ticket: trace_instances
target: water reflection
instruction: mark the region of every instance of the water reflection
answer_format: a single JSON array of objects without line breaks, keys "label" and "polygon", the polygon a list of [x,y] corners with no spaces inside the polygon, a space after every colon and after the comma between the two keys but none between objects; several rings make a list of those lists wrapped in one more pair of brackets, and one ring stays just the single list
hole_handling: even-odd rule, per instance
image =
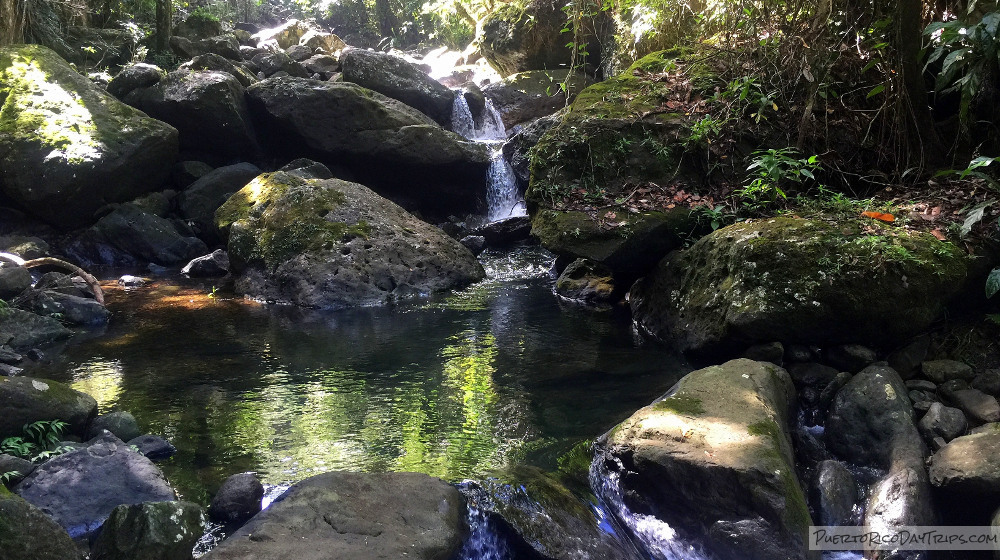
[{"label": "water reflection", "polygon": [[108,301],[114,317],[106,335],[68,348],[61,361],[31,373],[68,381],[99,399],[102,410],[117,408],[133,412],[143,429],[169,438],[179,453],[162,468],[185,499],[206,502],[225,478],[236,472],[255,471],[269,484],[286,484],[326,470],[420,471],[454,481],[476,477],[513,463],[528,462],[548,469],[578,441],[595,437],[666,390],[688,367],[679,357],[661,348],[641,346],[633,339],[627,318],[561,304],[552,294],[548,255],[538,250],[487,254],[485,265],[491,278],[456,295],[409,306],[361,309],[322,314],[205,296],[213,287],[176,279],[126,293],[109,285]]}]

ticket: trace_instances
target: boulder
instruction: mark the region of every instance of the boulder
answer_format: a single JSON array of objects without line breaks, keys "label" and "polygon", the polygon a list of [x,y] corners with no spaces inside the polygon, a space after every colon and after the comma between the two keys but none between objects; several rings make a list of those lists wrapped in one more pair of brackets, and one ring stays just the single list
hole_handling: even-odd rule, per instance
[{"label": "boulder", "polygon": [[555,113],[567,105],[567,91],[569,94],[569,102],[573,101],[578,93],[593,82],[583,74],[577,73],[570,77],[565,92],[562,85],[566,79],[566,71],[536,70],[521,72],[507,77],[500,81],[483,87],[483,93],[499,114],[503,125],[508,129]]},{"label": "boulder", "polygon": [[418,473],[365,474],[346,472],[331,472],[315,476],[295,484],[264,511],[202,558],[207,560],[295,558],[301,560],[318,560],[330,558],[418,558],[428,560],[449,560],[461,547],[463,536],[463,499],[455,488],[440,480]]},{"label": "boulder", "polygon": [[792,447],[787,425],[794,411],[795,389],[786,371],[772,364],[741,359],[695,371],[681,379],[670,393],[639,411],[600,439],[601,455],[596,459],[618,474],[626,496],[631,496],[633,510],[657,516],[679,530],[689,533],[707,532],[703,542],[710,553],[724,559],[802,558],[815,556],[806,550],[806,532],[812,520],[796,475]]},{"label": "boulder", "polygon": [[473,254],[478,256],[480,254],[486,249],[486,242],[485,237],[471,235],[469,236],[465,236],[460,239],[460,243],[470,250]]},{"label": "boulder", "polygon": [[562,115],[559,113],[540,118],[526,125],[518,131],[503,145],[502,152],[504,157],[510,164],[521,191],[526,190],[529,184],[530,174],[530,152],[547,131],[558,123]]},{"label": "boulder", "polygon": [[241,523],[249,519],[261,511],[264,492],[263,485],[252,472],[233,475],[226,479],[213,498],[208,511],[212,519],[224,523]]},{"label": "boulder", "polygon": [[[553,0],[527,0],[522,2],[510,2],[489,13],[482,24],[482,35],[479,41],[480,51],[489,64],[503,76],[529,70],[564,70],[571,63],[571,50],[566,47],[567,35],[562,32],[567,20],[562,4]],[[602,52],[601,44],[606,44],[609,39],[594,31],[613,28],[607,11],[599,11],[578,39],[581,48],[590,54],[580,57],[576,63],[599,66]]]},{"label": "boulder", "polygon": [[177,163],[172,170],[172,181],[175,187],[179,190],[184,190],[200,178],[213,170],[213,167],[203,162],[197,161],[183,161]]},{"label": "boulder", "polygon": [[42,290],[33,289],[25,292],[14,301],[17,306],[41,316],[51,317],[65,323],[78,326],[89,325],[102,325],[107,323],[110,313],[104,306],[90,297],[83,297],[76,295],[71,295],[53,290]]},{"label": "boulder", "polygon": [[754,345],[747,348],[741,357],[757,361],[769,362],[779,366],[783,365],[785,349],[784,345],[779,342],[766,343]]},{"label": "boulder", "polygon": [[850,524],[854,506],[858,499],[858,490],[856,481],[853,475],[843,463],[835,460],[823,460],[817,467],[811,490],[811,495],[818,517],[818,524],[824,526],[837,526]]},{"label": "boulder", "polygon": [[163,501],[118,506],[110,514],[92,548],[90,560],[190,560],[195,543],[203,536],[206,525],[202,507],[191,502]]},{"label": "boulder", "polygon": [[137,504],[144,502],[173,501],[175,496],[160,470],[147,458],[116,438],[110,436],[86,447],[49,459],[17,486],[16,493],[29,502],[44,510],[74,538],[87,538],[97,530],[117,506]]},{"label": "boulder", "polygon": [[615,284],[610,270],[598,263],[584,259],[576,259],[565,268],[556,281],[555,289],[556,293],[563,297],[591,304],[606,304],[611,302],[615,289]]},{"label": "boulder", "polygon": [[841,371],[845,371],[853,374],[858,372],[867,366],[878,360],[878,354],[873,350],[867,347],[857,344],[848,344],[844,345],[840,345],[829,348],[824,352],[824,358],[827,363]]},{"label": "boulder", "polygon": [[38,237],[18,235],[6,235],[0,237],[0,252],[10,253],[17,255],[23,259],[28,260],[50,255],[50,247],[48,243]]},{"label": "boulder", "polygon": [[265,80],[248,88],[247,95],[251,110],[271,141],[273,151],[299,157],[304,152],[313,152],[322,162],[349,169],[359,181],[388,196],[426,213],[440,215],[472,213],[484,198],[486,174],[491,160],[485,147],[466,141],[453,133],[441,129],[426,116],[402,103],[351,83],[322,82],[286,77]]},{"label": "boulder", "polygon": [[987,369],[982,372],[973,379],[970,387],[977,389],[993,396],[1000,396],[1000,369]]},{"label": "boulder", "polygon": [[283,52],[277,52],[268,52],[257,54],[252,58],[251,63],[258,68],[264,77],[270,77],[280,72],[284,72],[290,76],[302,78],[308,78],[310,73],[299,63]]},{"label": "boulder", "polygon": [[125,411],[115,411],[97,416],[90,424],[87,431],[87,439],[91,439],[99,436],[106,430],[123,441],[129,441],[138,437],[142,434],[133,415]]},{"label": "boulder", "polygon": [[315,52],[316,49],[321,49],[330,55],[336,55],[347,46],[345,42],[335,34],[312,29],[310,29],[303,34],[299,40],[299,44],[309,47]]},{"label": "boulder", "polygon": [[952,391],[944,391],[946,398],[965,413],[974,423],[989,423],[1000,422],[1000,405],[995,397],[986,394],[976,389],[963,389]]},{"label": "boulder", "polygon": [[[914,466],[905,466],[895,465],[888,475],[876,482],[870,489],[870,496],[866,507],[863,525],[871,531],[881,535],[899,534],[897,529],[916,526],[930,526],[936,524],[931,491],[926,471],[922,465]],[[927,558],[927,552],[906,552],[884,551],[878,552],[865,548],[865,557],[882,560],[918,560]]]},{"label": "boulder", "polygon": [[0,480],[0,486],[4,485],[11,487],[17,484],[33,471],[37,466],[29,460],[11,455],[7,454],[0,454],[0,475],[7,475],[6,480]]},{"label": "boulder", "polygon": [[1000,432],[994,430],[956,438],[931,457],[929,472],[931,484],[946,491],[959,501],[966,500],[994,500],[1000,497]]},{"label": "boulder", "polygon": [[179,66],[177,70],[186,71],[215,71],[227,73],[233,76],[243,87],[247,87],[258,80],[256,76],[244,67],[220,55],[212,53],[197,56]]},{"label": "boulder", "polygon": [[128,103],[177,128],[180,134],[180,146],[182,150],[227,157],[256,156],[259,150],[255,134],[248,115],[243,87],[237,79],[227,72],[213,71],[190,71],[176,70],[154,86],[134,91],[125,98]]},{"label": "boulder", "polygon": [[429,76],[415,65],[398,56],[386,53],[356,49],[350,49],[343,54],[340,60],[344,79],[402,102],[419,110],[443,126],[450,123],[455,93]]},{"label": "boulder", "polygon": [[598,262],[611,269],[621,284],[627,286],[648,272],[669,252],[681,246],[683,242],[682,234],[689,231],[694,223],[688,209],[676,209],[665,212],[625,213],[621,217],[622,222],[614,225],[604,224],[587,213],[579,211],[563,211],[544,209],[533,215],[531,234],[539,239],[545,248],[557,254],[575,259],[582,258]]},{"label": "boulder", "polygon": [[134,63],[125,67],[108,83],[107,92],[120,100],[124,99],[126,95],[136,89],[149,87],[153,86],[166,77],[167,73],[156,65],[144,63]]},{"label": "boulder", "polygon": [[228,198],[252,181],[262,171],[256,166],[248,162],[218,168],[202,176],[182,192],[178,198],[179,215],[189,221],[202,238],[214,243],[221,239],[214,225],[214,213]]},{"label": "boulder", "polygon": [[32,286],[33,280],[28,269],[18,266],[0,266],[0,299],[5,300],[10,300]]},{"label": "boulder", "polygon": [[384,199],[362,185],[336,179],[305,179],[290,172],[280,171],[261,175],[227,201],[216,213],[217,226],[229,232],[230,269],[237,275],[236,288],[244,294],[269,300],[288,301],[301,306],[316,308],[338,308],[376,304],[462,287],[485,276],[482,268],[468,249],[436,228],[417,219],[392,202]]},{"label": "boulder", "polygon": [[754,343],[774,340],[825,345],[861,341],[878,347],[903,340],[926,328],[942,313],[951,296],[955,295],[967,272],[968,260],[963,251],[928,234],[894,230],[883,235],[863,233],[861,223],[832,225],[821,221],[786,217],[736,223],[705,236],[688,249],[665,258],[651,275],[634,285],[629,294],[634,319],[656,338],[673,339],[682,350],[698,353],[728,351]]},{"label": "boulder", "polygon": [[195,12],[188,16],[178,24],[174,26],[172,35],[179,36],[192,40],[197,40],[204,39],[221,35],[223,31],[221,22],[217,17],[213,17],[203,13]]},{"label": "boulder", "polygon": [[0,548],[3,552],[3,560],[81,560],[82,555],[65,530],[44,513],[21,498],[11,495],[0,487]]},{"label": "boulder", "polygon": [[298,43],[307,33],[313,29],[308,24],[295,19],[291,19],[284,23],[275,27],[262,30],[254,33],[251,39],[256,41],[258,46],[266,46],[271,43],[281,49],[286,49]]},{"label": "boulder", "polygon": [[110,67],[118,67],[126,65],[135,58],[138,35],[123,27],[102,28],[83,25],[71,25],[60,30],[68,46],[68,50],[63,50],[53,41],[51,46],[65,59],[81,68]]},{"label": "boulder", "polygon": [[224,276],[229,273],[230,263],[228,255],[225,251],[219,249],[210,254],[196,258],[189,262],[180,272],[190,277],[217,277]]},{"label": "boulder", "polygon": [[50,380],[28,377],[2,377],[0,381],[0,407],[4,412],[0,417],[0,439],[12,436],[23,436],[22,427],[27,424],[42,420],[60,420],[68,424],[65,432],[82,436],[86,427],[97,412],[97,403],[95,399],[84,393],[71,389],[65,384]]},{"label": "boulder", "polygon": [[176,129],[116,100],[76,72],[53,51],[38,45],[0,47],[0,97],[3,101],[0,123],[0,191],[27,211],[59,228],[70,229],[92,223],[94,211],[109,203],[127,201],[158,188],[166,178],[177,154],[178,136]]},{"label": "boulder", "polygon": [[181,232],[172,221],[144,212],[134,205],[124,204],[99,220],[86,234],[113,246],[125,253],[141,260],[167,266],[183,263],[206,253],[208,249],[204,242],[199,239]]},{"label": "boulder", "polygon": [[234,35],[222,35],[193,41],[179,36],[172,36],[169,41],[169,45],[172,51],[183,59],[188,59],[207,54],[216,54],[235,61],[243,60],[239,43]]},{"label": "boulder", "polygon": [[924,377],[933,382],[940,384],[955,379],[959,379],[965,381],[972,381],[975,376],[971,367],[964,363],[953,360],[932,360],[921,363],[921,371]]},{"label": "boulder", "polygon": [[72,335],[72,331],[63,326],[59,321],[50,317],[44,317],[18,309],[6,309],[0,313],[0,341],[16,350],[24,350],[67,338]]},{"label": "boulder", "polygon": [[926,359],[930,344],[930,338],[927,334],[922,334],[905,343],[905,344],[889,354],[887,360],[890,366],[898,372],[903,379],[908,380],[915,376],[919,372],[921,364]]},{"label": "boulder", "polygon": [[301,62],[311,57],[313,53],[311,48],[303,45],[293,45],[286,49],[285,48],[285,53],[293,60],[297,62]]},{"label": "boulder", "polygon": [[176,453],[176,449],[172,444],[161,437],[153,435],[147,434],[134,438],[127,441],[127,445],[136,447],[140,453],[152,461],[156,462],[168,459]]},{"label": "boulder", "polygon": [[937,437],[941,437],[947,442],[966,433],[968,429],[968,422],[961,410],[945,406],[937,402],[933,402],[918,424],[919,430],[926,440],[930,441]]},{"label": "boulder", "polygon": [[488,246],[495,247],[504,247],[523,241],[529,238],[531,227],[530,219],[526,216],[514,216],[493,221],[476,228],[470,233],[474,235],[483,236]]},{"label": "boulder", "polygon": [[340,70],[340,65],[339,61],[331,56],[323,54],[317,54],[301,62],[302,66],[311,74],[320,74],[322,78],[327,79],[331,77]]}]

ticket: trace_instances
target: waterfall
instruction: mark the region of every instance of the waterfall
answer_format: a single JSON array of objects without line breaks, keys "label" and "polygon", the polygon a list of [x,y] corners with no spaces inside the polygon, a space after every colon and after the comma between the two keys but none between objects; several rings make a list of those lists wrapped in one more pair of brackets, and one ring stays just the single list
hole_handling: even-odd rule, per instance
[{"label": "waterfall", "polygon": [[525,204],[519,192],[513,170],[502,154],[502,146],[506,136],[506,131],[499,113],[487,97],[481,122],[477,125],[463,93],[458,90],[455,96],[451,120],[451,130],[472,141],[488,145],[491,150],[491,162],[487,177],[487,216],[490,222],[506,218],[526,215]]},{"label": "waterfall", "polygon": [[467,515],[466,519],[469,529],[469,534],[462,548],[457,557],[458,560],[512,560],[512,555],[508,547],[506,540],[499,532],[497,528],[486,512],[480,509],[471,499],[467,504]]}]

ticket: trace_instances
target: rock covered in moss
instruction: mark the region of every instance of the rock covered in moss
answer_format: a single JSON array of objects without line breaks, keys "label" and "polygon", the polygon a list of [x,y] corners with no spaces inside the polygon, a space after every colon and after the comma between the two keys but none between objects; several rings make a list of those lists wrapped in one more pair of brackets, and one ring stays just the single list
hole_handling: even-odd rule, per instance
[{"label": "rock covered in moss", "polygon": [[139,88],[151,87],[166,77],[167,73],[156,65],[144,63],[135,63],[127,66],[112,78],[107,87],[108,93],[121,100],[130,92]]},{"label": "rock covered in moss", "polygon": [[0,549],[5,560],[79,560],[83,557],[65,530],[44,513],[21,498],[10,494],[0,484]]},{"label": "rock covered in moss", "polygon": [[274,77],[247,88],[248,101],[255,118],[266,132],[273,151],[300,158],[303,151],[311,152],[324,163],[350,169],[359,180],[384,195],[425,212],[443,216],[472,212],[484,197],[486,174],[491,161],[485,147],[466,141],[456,134],[444,130],[420,112],[400,102],[352,83],[333,83],[286,77]]},{"label": "rock covered in moss", "polygon": [[91,223],[96,210],[109,203],[127,201],[158,188],[167,177],[178,151],[178,134],[174,128],[116,100],[74,70],[53,51],[38,45],[0,47],[0,191],[27,211],[57,227],[69,229]]},{"label": "rock covered in moss", "polygon": [[453,91],[433,79],[415,65],[400,57],[387,53],[357,49],[352,49],[345,52],[341,58],[344,81],[352,82],[402,102],[419,110],[440,124],[444,125],[450,122],[453,102],[455,95]]},{"label": "rock covered in moss", "polygon": [[577,259],[568,265],[558,278],[555,287],[556,293],[566,298],[592,304],[605,304],[610,302],[615,290],[615,284],[610,270],[598,263],[584,259]]},{"label": "rock covered in moss", "polygon": [[379,196],[363,185],[340,180],[304,178],[291,172],[263,173],[228,200],[216,213],[217,226],[229,232],[228,245],[232,271],[238,275],[236,288],[249,296],[272,300],[285,301],[311,308],[337,308],[376,304],[461,287],[484,277],[483,269],[469,250],[440,230],[417,219],[395,204]]},{"label": "rock covered in moss", "polygon": [[609,470],[618,471],[626,496],[632,496],[633,508],[648,512],[689,533],[705,532],[706,546],[720,558],[768,559],[808,557],[806,532],[812,521],[796,474],[788,423],[794,411],[795,391],[788,373],[773,364],[741,359],[695,371],[681,379],[669,394],[637,412],[602,438],[600,459]]},{"label": "rock covered in moss", "polygon": [[675,340],[681,349],[695,352],[728,351],[759,342],[779,340],[788,343],[830,344],[860,342],[879,346],[898,342],[926,329],[942,313],[951,296],[955,295],[967,273],[968,260],[961,250],[928,234],[895,229],[866,234],[858,224],[832,225],[821,221],[793,218],[775,218],[738,223],[715,231],[686,250],[661,260],[655,271],[632,288],[629,295],[634,317],[649,333],[661,338]]},{"label": "rock covered in moss", "polygon": [[194,503],[169,501],[117,506],[110,514],[92,548],[90,560],[190,560],[193,547],[204,532],[206,522],[202,507]]},{"label": "rock covered in moss", "polygon": [[95,399],[84,393],[74,390],[62,383],[46,379],[27,377],[1,377],[0,382],[0,408],[5,412],[0,418],[0,439],[13,436],[23,436],[23,426],[38,421],[59,420],[68,423],[65,432],[69,434],[83,435],[88,424],[97,415],[97,403]]},{"label": "rock covered in moss", "polygon": [[19,309],[6,309],[0,312],[0,339],[16,350],[24,350],[71,337],[72,332],[55,319],[50,317],[45,317]]}]

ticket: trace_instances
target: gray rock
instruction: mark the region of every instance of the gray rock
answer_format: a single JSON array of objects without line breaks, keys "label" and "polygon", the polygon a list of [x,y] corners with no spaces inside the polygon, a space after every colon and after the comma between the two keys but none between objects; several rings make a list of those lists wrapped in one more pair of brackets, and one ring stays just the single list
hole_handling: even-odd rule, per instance
[{"label": "gray rock", "polygon": [[5,300],[9,300],[20,294],[32,285],[33,280],[29,271],[22,267],[5,266],[0,269],[0,299]]},{"label": "gray rock", "polygon": [[[922,465],[914,467],[895,465],[889,474],[872,486],[864,519],[864,526],[881,535],[897,534],[900,527],[936,525],[936,519],[933,508],[931,489],[926,472]],[[866,557],[890,560],[925,560],[928,553],[916,551],[884,552],[877,555],[866,549]]]},{"label": "gray rock", "polygon": [[16,300],[18,306],[42,316],[51,316],[71,325],[101,325],[106,323],[111,313],[107,309],[92,298],[69,295],[56,291],[49,291],[29,290]]},{"label": "gray rock", "polygon": [[943,438],[946,442],[954,439],[964,434],[968,428],[968,422],[961,410],[945,406],[935,402],[930,405],[927,412],[919,422],[918,427],[921,433],[928,441],[938,437]]},{"label": "gray rock", "polygon": [[1000,395],[1000,369],[986,369],[972,380],[971,387],[977,389],[994,396]]},{"label": "gray rock", "polygon": [[0,475],[9,475],[10,477],[6,482],[7,487],[11,487],[17,484],[32,472],[36,468],[35,464],[26,459],[6,454],[0,454]]},{"label": "gray rock", "polygon": [[139,429],[136,420],[133,415],[125,411],[116,411],[97,416],[90,424],[88,428],[87,435],[88,439],[100,436],[103,431],[107,430],[122,441],[128,441],[139,437],[142,433]]},{"label": "gray rock", "polygon": [[320,54],[311,57],[301,62],[304,68],[310,73],[319,74],[325,78],[329,78],[338,72],[340,68],[340,64],[338,60],[328,55]]},{"label": "gray rock", "polygon": [[4,411],[0,418],[0,439],[12,436],[22,436],[22,426],[41,420],[60,420],[68,424],[66,431],[71,434],[83,435],[86,427],[97,412],[97,403],[95,399],[84,393],[72,389],[66,385],[51,380],[28,377],[0,377],[0,410]]},{"label": "gray rock", "polygon": [[837,526],[850,524],[854,506],[858,499],[857,484],[853,475],[842,462],[832,460],[824,460],[817,467],[812,487],[812,497],[819,517],[818,521],[820,525],[829,526]]},{"label": "gray rock", "polygon": [[242,63],[236,63],[229,59],[213,53],[209,53],[203,55],[197,56],[179,66],[178,69],[184,71],[193,71],[204,70],[224,72],[229,74],[235,78],[243,87],[247,87],[257,81],[256,76],[242,65]]},{"label": "gray rock", "polygon": [[565,268],[556,281],[555,288],[556,293],[563,297],[589,304],[608,304],[612,299],[615,289],[615,283],[610,270],[606,267],[598,263],[584,259],[576,259]]},{"label": "gray rock", "polygon": [[206,522],[201,506],[188,502],[166,501],[117,506],[110,514],[92,548],[90,560],[191,560],[193,546],[204,533]]},{"label": "gray rock", "polygon": [[80,560],[82,556],[64,529],[43,512],[19,497],[11,495],[4,490],[0,490],[0,517],[3,521],[3,529],[0,533],[0,547],[4,560]]},{"label": "gray rock", "polygon": [[926,401],[919,401],[913,402],[913,407],[915,411],[920,414],[925,414],[936,401]]},{"label": "gray rock", "polygon": [[851,374],[844,372],[839,372],[835,378],[825,387],[821,390],[817,404],[820,410],[825,412],[832,403],[837,394],[852,378]]},{"label": "gray rock", "polygon": [[846,371],[853,374],[858,372],[879,359],[875,351],[867,347],[856,344],[843,345],[835,346],[826,350],[824,357],[827,363],[841,371]]},{"label": "gray rock", "polygon": [[486,247],[486,241],[484,236],[469,235],[462,238],[460,242],[466,247],[475,255],[480,255]]},{"label": "gray rock", "polygon": [[386,53],[356,49],[349,49],[341,57],[343,79],[400,101],[419,110],[440,124],[445,125],[450,122],[455,93],[429,76],[413,64],[399,57]]},{"label": "gray rock", "polygon": [[18,235],[5,235],[0,237],[0,252],[12,253],[21,257],[22,259],[29,260],[50,255],[50,247],[48,243],[38,237]]},{"label": "gray rock", "polygon": [[173,183],[179,190],[183,190],[205,175],[213,170],[212,166],[200,161],[183,161],[178,163],[173,167],[171,175]]},{"label": "gray rock", "polygon": [[912,403],[923,402],[935,402],[938,400],[936,394],[923,391],[911,390],[908,394],[909,399]]},{"label": "gray rock", "polygon": [[772,343],[760,344],[751,346],[745,350],[743,357],[749,359],[757,361],[764,361],[772,363],[779,366],[783,365],[784,349],[784,345],[780,342],[770,342]]},{"label": "gray rock", "polygon": [[1000,422],[1000,405],[995,397],[986,394],[981,391],[974,389],[964,389],[951,392],[948,395],[949,400],[958,408],[962,410],[971,420],[977,423],[985,423]]},{"label": "gray rock", "polygon": [[965,380],[957,379],[951,379],[953,380],[946,381],[938,386],[938,393],[946,398],[951,398],[952,393],[961,390],[969,389],[969,385]]},{"label": "gray rock", "polygon": [[[4,119],[0,125],[0,191],[24,209],[56,227],[68,230],[92,223],[95,211],[109,203],[128,201],[160,187],[177,155],[178,137],[175,129],[119,102],[73,69],[54,52],[40,45],[0,46],[0,60],[6,71],[0,70],[0,88],[8,92],[6,106],[15,107],[34,118]],[[61,132],[54,135],[43,128],[56,126]]]},{"label": "gray rock", "polygon": [[930,344],[930,337],[925,334],[916,337],[900,348],[890,354],[888,358],[889,365],[899,373],[902,378],[908,380],[915,376],[919,371],[921,363],[926,359]]},{"label": "gray rock", "polygon": [[143,63],[133,63],[123,68],[108,84],[107,89],[108,93],[121,100],[129,93],[136,89],[151,87],[166,77],[167,73],[156,65]]},{"label": "gray rock", "polygon": [[208,252],[206,244],[198,238],[184,234],[169,220],[144,212],[134,205],[125,204],[102,218],[92,228],[93,235],[125,253],[141,260],[167,266],[183,263]]},{"label": "gray rock", "polygon": [[812,362],[801,362],[791,364],[787,369],[797,387],[810,387],[820,389],[825,387],[836,378],[840,371],[834,368],[824,365]]},{"label": "gray rock", "polygon": [[415,218],[393,203],[380,197],[364,186],[336,179],[304,179],[290,172],[279,171],[260,176],[231,198],[216,213],[217,225],[229,231],[229,254],[237,291],[256,297],[316,308],[340,308],[384,303],[464,286],[483,277],[483,269],[468,249],[436,228]]},{"label": "gray rock", "polygon": [[300,62],[304,61],[313,55],[312,49],[304,45],[290,45],[284,52],[293,60]]},{"label": "gray rock", "polygon": [[347,45],[341,38],[334,34],[313,29],[305,31],[299,40],[299,44],[307,46],[314,50],[321,49],[328,54],[333,55],[344,49]]},{"label": "gray rock", "polygon": [[300,560],[321,560],[331,558],[418,558],[428,560],[448,560],[458,551],[463,539],[463,499],[454,487],[424,474],[412,473],[365,474],[345,472],[331,472],[312,477],[296,484],[264,511],[206,555],[205,560],[296,558]]},{"label": "gray rock", "polygon": [[800,344],[790,344],[787,348],[787,357],[788,361],[793,363],[814,361],[817,357],[818,353],[818,349],[814,350],[808,346]]},{"label": "gray rock", "polygon": [[926,361],[921,364],[921,369],[923,376],[932,381],[939,384],[955,379],[959,379],[965,381],[970,381],[975,377],[971,367],[964,363],[952,360],[934,360],[932,361]]},{"label": "gray rock", "polygon": [[1000,431],[993,430],[985,432],[959,437],[953,440],[941,450],[932,456],[929,471],[931,484],[944,490],[956,498],[977,500],[997,498],[1000,494]]},{"label": "gray rock", "polygon": [[196,258],[189,262],[181,271],[184,274],[191,277],[216,277],[225,276],[229,271],[230,263],[228,255],[225,251],[219,249],[210,254]]},{"label": "gray rock", "polygon": [[222,35],[193,41],[182,36],[174,36],[170,38],[169,44],[174,53],[185,59],[189,59],[206,54],[213,53],[235,61],[243,60],[238,41],[233,35]]},{"label": "gray rock", "polygon": [[225,523],[237,522],[241,523],[249,519],[261,511],[264,492],[263,485],[252,472],[233,475],[226,479],[213,498],[208,511],[212,519]]},{"label": "gray rock", "polygon": [[937,384],[928,380],[918,379],[910,379],[905,382],[907,389],[916,390],[927,392],[937,392]]},{"label": "gray rock", "polygon": [[260,71],[266,77],[270,77],[282,72],[290,76],[301,78],[308,78],[309,73],[301,64],[282,52],[265,52],[254,56],[252,62]]},{"label": "gray rock", "polygon": [[18,376],[22,374],[24,370],[20,368],[10,365],[4,363],[0,363],[0,375],[7,376]]},{"label": "gray rock", "polygon": [[856,375],[836,395],[826,423],[826,441],[828,446],[839,458],[858,465],[886,469],[895,463],[922,469],[923,461],[927,453],[914,422],[912,405],[907,397],[906,387],[895,371],[885,366],[870,366]]},{"label": "gray rock", "polygon": [[175,454],[177,450],[171,443],[161,437],[153,435],[147,434],[126,441],[129,446],[134,446],[145,456],[152,461],[156,462],[164,460],[169,458]]},{"label": "gray rock", "polygon": [[117,506],[159,501],[172,501],[176,498],[161,472],[151,461],[111,435],[85,448],[54,457],[41,465],[16,487],[17,494],[34,505],[44,510],[74,538],[85,538],[94,533]]},{"label": "gray rock", "polygon": [[[526,125],[511,136],[509,140],[504,144],[502,149],[504,157],[510,164],[513,170],[519,186],[523,190],[527,189],[530,177],[530,156],[531,150],[539,141],[544,134],[557,123],[561,117],[561,113],[539,118]],[[508,128],[514,125],[508,124]]]},{"label": "gray rock", "polygon": [[526,216],[515,216],[497,220],[476,228],[472,233],[474,235],[480,235],[484,237],[488,246],[495,247],[501,247],[510,245],[525,240],[529,237],[531,230],[531,225],[530,218]]},{"label": "gray rock", "polygon": [[229,73],[217,71],[190,71],[178,70],[168,74],[166,78],[152,87],[134,91],[125,98],[127,103],[142,110],[150,116],[170,124],[178,130],[181,149],[199,153],[233,157],[254,157],[260,152],[254,130],[248,115],[243,86]]},{"label": "gray rock", "polygon": [[214,212],[231,196],[252,181],[262,171],[256,166],[249,163],[240,163],[215,169],[199,178],[179,195],[178,204],[180,215],[191,222],[200,236],[210,242],[222,241],[214,224]]}]

